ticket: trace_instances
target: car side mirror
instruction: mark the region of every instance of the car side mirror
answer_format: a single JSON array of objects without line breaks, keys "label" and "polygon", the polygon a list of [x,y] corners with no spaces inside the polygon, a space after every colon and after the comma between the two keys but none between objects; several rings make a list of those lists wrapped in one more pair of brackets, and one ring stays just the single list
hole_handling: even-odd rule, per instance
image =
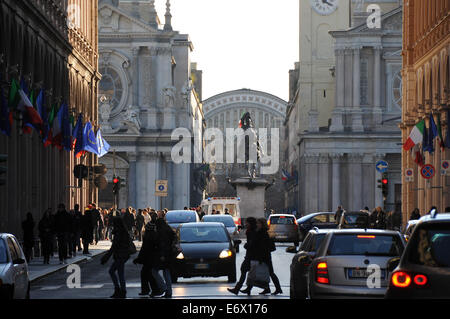
[{"label": "car side mirror", "polygon": [[25,260],[21,258],[17,258],[19,259],[15,259],[13,262],[13,264],[18,264],[16,265],[23,264],[25,263]]},{"label": "car side mirror", "polygon": [[387,264],[388,273],[389,272],[391,272],[399,265],[400,261],[400,257],[395,257],[391,259],[390,259]]},{"label": "car side mirror", "polygon": [[295,253],[293,254],[297,253],[297,248],[294,246],[290,246],[286,248],[286,252],[289,253]]}]

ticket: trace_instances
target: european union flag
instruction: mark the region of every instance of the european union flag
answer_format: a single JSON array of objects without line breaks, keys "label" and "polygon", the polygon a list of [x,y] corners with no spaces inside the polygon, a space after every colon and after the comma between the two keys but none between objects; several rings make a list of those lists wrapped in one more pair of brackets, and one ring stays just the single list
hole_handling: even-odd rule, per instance
[{"label": "european union flag", "polygon": [[98,149],[96,137],[94,131],[92,124],[88,121],[85,125],[85,126],[83,130],[83,137],[84,143],[83,150],[87,151],[98,155]]}]

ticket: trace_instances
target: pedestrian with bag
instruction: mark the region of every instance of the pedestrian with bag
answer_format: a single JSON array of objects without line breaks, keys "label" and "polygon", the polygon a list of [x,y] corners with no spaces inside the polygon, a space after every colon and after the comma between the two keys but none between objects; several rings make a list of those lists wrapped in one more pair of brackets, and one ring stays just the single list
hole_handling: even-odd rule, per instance
[{"label": "pedestrian with bag", "polygon": [[[173,256],[173,246],[175,243],[176,234],[167,223],[164,217],[156,219],[157,241],[156,249],[157,255],[156,262],[152,269],[152,273],[156,281],[161,294],[154,296],[157,297],[172,298],[172,286],[170,270],[173,260],[177,256]],[[159,273],[162,269],[164,280]],[[164,214],[160,214],[157,216],[164,216]]]},{"label": "pedestrian with bag", "polygon": [[32,213],[28,212],[26,216],[26,219],[22,222],[23,236],[23,242],[24,252],[26,259],[27,262],[29,263],[32,257],[32,253],[34,245],[34,230],[35,224]]},{"label": "pedestrian with bag", "polygon": [[157,260],[157,245],[158,237],[156,226],[157,215],[153,213],[150,220],[145,226],[145,230],[143,238],[142,246],[139,253],[137,258],[133,260],[133,264],[142,264],[143,266],[140,273],[141,277],[141,291],[139,294],[140,296],[149,295],[151,289],[151,293],[150,297],[160,295],[164,292],[159,291],[158,285],[152,273],[152,267],[156,264]]},{"label": "pedestrian with bag", "polygon": [[[101,259],[101,264],[104,265],[112,255],[113,259],[113,262],[109,269],[109,273],[113,282],[115,290],[111,298],[126,298],[125,264],[132,254],[136,253],[136,248],[125,227],[123,220],[118,217],[113,217],[113,232],[114,238],[110,249]],[[116,273],[117,271],[118,279]]]},{"label": "pedestrian with bag", "polygon": [[50,215],[51,210],[50,208],[45,211],[43,216],[39,222],[38,226],[39,236],[41,244],[41,248],[43,257],[44,258],[43,263],[45,264],[49,264],[50,258],[52,252],[53,228],[52,218],[51,220]]},{"label": "pedestrian with bag", "polygon": [[256,230],[256,218],[252,217],[245,218],[246,237],[247,241],[244,245],[246,252],[245,256],[240,268],[241,273],[239,281],[236,284],[234,288],[227,288],[228,291],[238,296],[238,294],[243,285],[246,278],[247,273],[250,269],[250,261],[253,257],[254,253],[254,247],[253,242]]}]

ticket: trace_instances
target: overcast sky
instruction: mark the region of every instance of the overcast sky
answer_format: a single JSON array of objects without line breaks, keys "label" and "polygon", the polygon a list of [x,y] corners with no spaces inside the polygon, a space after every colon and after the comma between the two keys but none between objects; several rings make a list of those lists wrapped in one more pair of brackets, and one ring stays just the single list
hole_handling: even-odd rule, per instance
[{"label": "overcast sky", "polygon": [[[175,31],[189,35],[194,47],[192,62],[198,62],[198,69],[203,71],[203,100],[215,95],[227,91],[244,88],[267,92],[277,96],[287,101],[289,93],[289,70],[294,68],[294,64],[298,59],[299,52],[298,21],[299,0],[171,0],[172,25]],[[165,4],[167,0],[156,0],[156,7],[162,24],[164,22]]]}]

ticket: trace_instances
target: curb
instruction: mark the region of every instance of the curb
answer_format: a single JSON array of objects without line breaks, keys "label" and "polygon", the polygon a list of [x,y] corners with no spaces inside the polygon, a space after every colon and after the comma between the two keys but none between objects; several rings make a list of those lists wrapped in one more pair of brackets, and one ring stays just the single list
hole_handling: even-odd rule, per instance
[{"label": "curb", "polygon": [[40,279],[44,278],[61,270],[65,269],[69,266],[73,264],[78,264],[84,261],[86,261],[93,258],[101,255],[106,253],[109,250],[105,250],[105,251],[99,253],[95,255],[89,256],[84,256],[83,258],[73,262],[63,265],[46,273],[38,276],[34,278],[29,280],[30,283],[32,283]]}]

